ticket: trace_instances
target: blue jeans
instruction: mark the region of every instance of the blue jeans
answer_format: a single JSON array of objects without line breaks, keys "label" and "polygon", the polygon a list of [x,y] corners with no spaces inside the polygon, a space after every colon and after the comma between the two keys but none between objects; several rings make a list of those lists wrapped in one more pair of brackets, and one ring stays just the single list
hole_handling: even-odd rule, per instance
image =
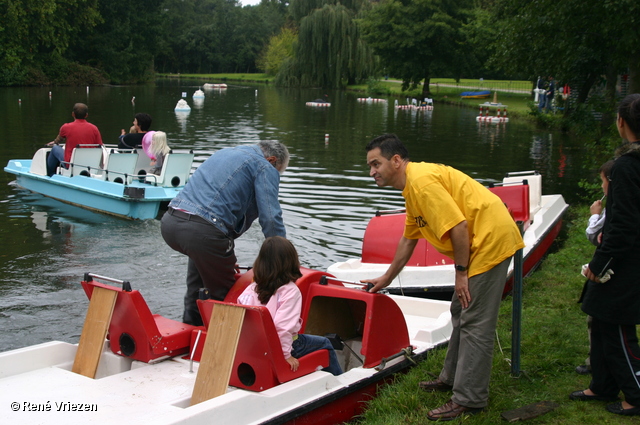
[{"label": "blue jeans", "polygon": [[327,349],[329,353],[329,366],[323,370],[331,373],[336,376],[342,374],[343,372],[337,358],[337,356],[330,341],[325,337],[313,335],[298,334],[298,338],[294,341],[293,340],[291,355],[296,359],[313,352],[323,349]]},{"label": "blue jeans", "polygon": [[51,177],[56,171],[56,169],[60,163],[64,161],[64,150],[61,146],[57,145],[53,145],[50,153],[47,159],[47,175]]},{"label": "blue jeans", "polygon": [[543,112],[541,111],[545,108],[547,101],[547,97],[546,93],[541,93],[539,96],[539,102],[538,106],[539,112]]}]

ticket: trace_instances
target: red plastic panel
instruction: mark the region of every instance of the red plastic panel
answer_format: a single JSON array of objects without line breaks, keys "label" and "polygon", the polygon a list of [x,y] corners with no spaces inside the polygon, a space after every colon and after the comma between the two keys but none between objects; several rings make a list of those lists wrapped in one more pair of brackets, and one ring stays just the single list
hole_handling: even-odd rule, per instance
[{"label": "red plastic panel", "polygon": [[[298,359],[300,364],[296,372],[291,371],[290,367],[284,358],[279,338],[270,314],[266,307],[247,306],[236,304],[246,310],[230,381],[230,385],[254,391],[263,391],[281,383],[289,381],[328,366],[329,359],[327,350],[320,350],[309,354]],[[211,300],[199,300],[198,305],[204,321],[208,324],[211,317],[212,309],[222,302]],[[203,333],[200,337],[199,345],[203,343],[207,334]]]},{"label": "red plastic panel", "polygon": [[[367,263],[390,264],[394,257],[399,241],[403,234],[406,214],[400,213],[398,214],[387,214],[374,217],[371,219],[365,231],[362,250],[362,262]],[[450,264],[454,261],[447,256],[440,253],[430,244],[424,239],[419,239],[412,256],[406,265],[409,266],[426,266],[438,264]]]},{"label": "red plastic panel", "polygon": [[405,319],[398,305],[387,295],[375,293],[371,293],[358,289],[347,288],[334,285],[326,285],[314,284],[309,287],[309,292],[303,308],[303,319],[306,319],[315,297],[322,297],[358,301],[366,306],[363,315],[357,319],[362,325],[362,346],[361,353],[365,358],[364,367],[370,368],[379,364],[383,358],[396,354],[410,345],[409,337]]},{"label": "red plastic panel", "polygon": [[114,353],[140,361],[147,362],[165,356],[174,356],[187,353],[190,343],[191,332],[195,327],[157,315],[152,315],[145,300],[137,290],[126,292],[119,288],[94,281],[85,281],[81,283],[90,300],[94,287],[100,287],[118,292],[116,301],[108,333],[111,349]]}]

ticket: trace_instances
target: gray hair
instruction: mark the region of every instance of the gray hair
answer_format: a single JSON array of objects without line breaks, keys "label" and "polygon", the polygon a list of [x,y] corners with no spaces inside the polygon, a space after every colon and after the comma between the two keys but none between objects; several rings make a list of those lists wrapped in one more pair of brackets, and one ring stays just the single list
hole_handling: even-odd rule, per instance
[{"label": "gray hair", "polygon": [[273,156],[276,158],[276,162],[275,167],[281,175],[285,170],[289,163],[289,152],[286,146],[279,142],[275,141],[260,141],[258,145],[266,158]]}]

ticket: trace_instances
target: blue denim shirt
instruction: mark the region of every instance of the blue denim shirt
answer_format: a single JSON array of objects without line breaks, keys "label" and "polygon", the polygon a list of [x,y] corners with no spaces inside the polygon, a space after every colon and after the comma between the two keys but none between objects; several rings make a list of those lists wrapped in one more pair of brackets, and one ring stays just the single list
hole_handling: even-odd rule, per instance
[{"label": "blue denim shirt", "polygon": [[211,222],[229,237],[234,239],[241,236],[250,226],[257,217],[265,237],[276,236],[286,237],[281,208],[278,199],[280,175],[275,167],[266,160],[262,151],[257,145],[222,148],[205,161],[192,175],[184,188],[170,203],[171,208],[184,210],[197,215]]}]

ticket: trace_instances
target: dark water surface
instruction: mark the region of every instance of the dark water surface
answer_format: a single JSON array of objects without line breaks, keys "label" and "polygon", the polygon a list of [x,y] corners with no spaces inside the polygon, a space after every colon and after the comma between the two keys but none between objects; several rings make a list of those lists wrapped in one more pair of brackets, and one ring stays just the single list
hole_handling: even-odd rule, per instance
[{"label": "dark water surface", "polygon": [[[106,143],[116,143],[121,128],[128,130],[137,111],[153,115],[152,129],[166,131],[171,148],[195,150],[197,166],[218,149],[265,140],[279,140],[287,145],[291,153],[290,166],[282,177],[280,194],[288,236],[295,244],[305,267],[325,269],[334,262],[359,256],[365,225],[376,209],[402,208],[400,192],[376,186],[366,167],[364,145],[373,137],[393,131],[407,144],[412,160],[449,164],[483,181],[500,180],[505,172],[536,169],[543,174],[543,193],[562,193],[570,203],[575,196],[578,181],[584,177],[581,142],[558,133],[537,130],[528,124],[513,121],[505,125],[478,125],[475,120],[477,110],[438,105],[430,112],[395,110],[392,104],[363,104],[356,101],[359,94],[313,90],[288,90],[262,86],[230,85],[226,91],[210,90],[199,105],[191,97],[201,82],[185,81],[159,81],[156,85],[129,87],[0,88],[0,162],[4,167],[9,159],[29,159],[40,146],[54,139],[62,123],[71,121],[71,108],[76,101],[89,104],[89,121],[98,126]],[[169,249],[161,238],[159,220],[131,222],[73,207],[18,188],[13,183],[13,175],[3,172],[0,183],[0,352],[54,339],[78,342],[88,302],[79,284],[85,271],[131,281],[133,288],[141,291],[153,312],[175,319],[180,319],[187,258]],[[263,238],[258,224],[237,241],[237,255],[241,265],[251,265]],[[184,91],[193,110],[187,115],[177,115],[173,109]],[[304,106],[306,102],[327,94],[333,106],[321,109]]]}]

